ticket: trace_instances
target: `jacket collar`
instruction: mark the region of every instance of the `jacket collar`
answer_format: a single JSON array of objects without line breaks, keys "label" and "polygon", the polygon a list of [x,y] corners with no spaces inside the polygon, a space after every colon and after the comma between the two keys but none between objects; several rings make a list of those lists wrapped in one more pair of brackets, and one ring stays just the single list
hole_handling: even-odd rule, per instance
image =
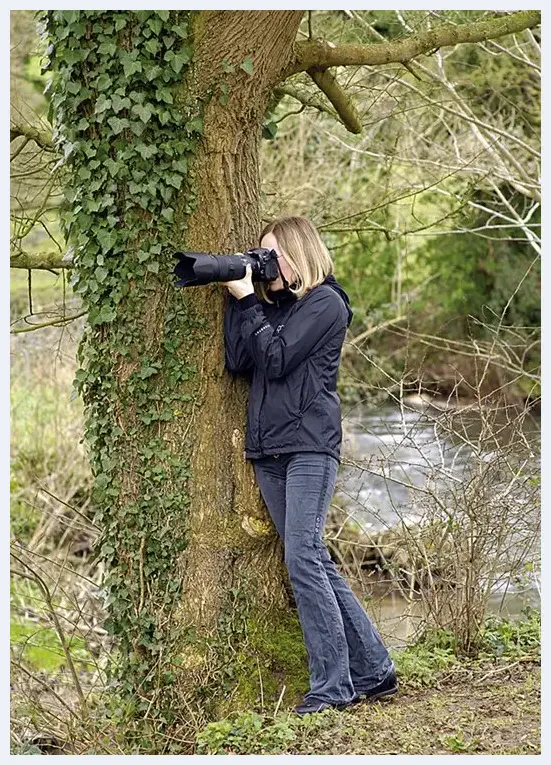
[{"label": "jacket collar", "polygon": [[[277,290],[268,290],[267,293],[270,299],[275,303],[278,308],[286,304],[296,302],[297,298],[290,290],[284,288]],[[295,286],[295,283],[289,286]]]}]

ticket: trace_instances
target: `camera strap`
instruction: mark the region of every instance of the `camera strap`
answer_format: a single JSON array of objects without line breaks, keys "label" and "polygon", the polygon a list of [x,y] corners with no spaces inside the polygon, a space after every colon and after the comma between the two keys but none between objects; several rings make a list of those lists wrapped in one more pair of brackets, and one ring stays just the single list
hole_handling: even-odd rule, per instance
[{"label": "camera strap", "polygon": [[284,289],[287,290],[289,289],[289,284],[284,275],[280,267],[279,260],[280,259],[276,259],[276,263],[281,277],[284,285]]}]

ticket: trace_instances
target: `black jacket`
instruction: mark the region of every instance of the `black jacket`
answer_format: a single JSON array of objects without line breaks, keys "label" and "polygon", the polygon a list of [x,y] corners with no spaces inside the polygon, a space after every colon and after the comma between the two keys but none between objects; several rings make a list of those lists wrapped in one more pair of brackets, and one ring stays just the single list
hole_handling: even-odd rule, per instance
[{"label": "black jacket", "polygon": [[337,376],[342,346],[352,315],[347,294],[331,274],[299,300],[290,292],[284,289],[271,293],[274,305],[261,301],[253,294],[238,300],[230,294],[224,317],[225,347],[225,364],[227,371],[252,375],[247,417],[245,455],[248,460],[274,454],[307,451],[328,453],[340,460],[340,451],[342,438],[340,400],[336,390]]}]

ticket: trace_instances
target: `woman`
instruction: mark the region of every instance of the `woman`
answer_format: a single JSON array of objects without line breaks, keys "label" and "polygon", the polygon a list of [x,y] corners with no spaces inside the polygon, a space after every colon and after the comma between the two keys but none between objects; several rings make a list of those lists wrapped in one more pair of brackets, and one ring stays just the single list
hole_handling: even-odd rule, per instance
[{"label": "woman", "polygon": [[260,247],[276,250],[280,274],[274,282],[253,284],[249,265],[243,279],[223,283],[231,293],[225,316],[225,367],[232,373],[253,372],[248,409],[245,456],[252,461],[260,490],[284,547],[285,557],[309,659],[310,690],[294,711],[300,716],[332,707],[341,709],[362,700],[372,700],[396,693],[397,684],[393,663],[380,637],[360,603],[334,565],[322,537],[339,467],[342,436],[340,405],[336,387],[341,348],[352,317],[348,296],[333,276],[333,262],[314,225],[303,217],[284,217],[266,226],[260,236]]}]

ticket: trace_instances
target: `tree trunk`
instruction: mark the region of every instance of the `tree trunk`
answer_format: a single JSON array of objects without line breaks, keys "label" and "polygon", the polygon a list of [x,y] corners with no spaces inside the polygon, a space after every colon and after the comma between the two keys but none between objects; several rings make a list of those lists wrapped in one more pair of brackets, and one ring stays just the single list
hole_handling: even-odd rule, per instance
[{"label": "tree trunk", "polygon": [[[193,313],[205,317],[208,342],[200,349],[202,392],[185,444],[191,448],[189,494],[189,542],[181,558],[183,586],[178,618],[180,625],[193,626],[194,633],[211,634],[223,622],[229,625],[223,640],[229,640],[236,654],[230,660],[242,658],[244,645],[252,639],[253,624],[263,632],[273,623],[272,639],[290,629],[293,642],[299,637],[298,624],[275,612],[288,609],[281,546],[261,498],[251,465],[244,458],[245,414],[249,384],[225,372],[222,326],[226,297],[215,285],[186,289],[186,299],[193,307]],[[289,60],[302,12],[205,11],[197,15],[194,25],[196,65],[188,94],[191,99],[203,99],[210,90],[215,92],[204,111],[204,134],[190,172],[194,173],[197,209],[190,219],[185,243],[189,249],[216,253],[233,252],[257,245],[260,228],[259,146],[262,120],[271,91]],[[212,662],[228,660],[222,653],[196,652],[196,643],[183,648],[196,670],[195,682],[204,685],[213,669]],[[242,681],[258,668],[246,661],[237,671],[237,691],[243,695],[243,704],[251,705]],[[220,64],[223,60],[236,67],[227,79],[227,103],[220,103]],[[263,665],[264,685],[278,699],[281,683],[265,676],[274,670]],[[239,67],[249,59],[252,63],[252,73]],[[305,662],[304,650],[298,649],[303,661],[303,680]],[[222,692],[227,698],[232,682]]]},{"label": "tree trunk", "polygon": [[[293,692],[307,689],[306,657],[296,616],[290,614],[280,545],[243,452],[248,383],[233,379],[224,369],[223,318],[226,290],[217,284],[183,289],[173,286],[174,248],[220,253],[239,251],[257,244],[260,227],[259,145],[263,115],[272,90],[290,60],[302,11],[100,12],[48,12],[53,68],[56,75],[53,99],[61,143],[76,181],[67,194],[71,206],[65,232],[75,246],[76,287],[89,308],[89,326],[79,353],[82,367],[77,374],[87,413],[86,427],[103,533],[100,554],[107,567],[108,627],[117,639],[119,692],[134,700],[130,710],[164,722],[190,725],[189,710],[203,722],[225,710],[221,703],[252,705],[261,683],[265,701],[277,701],[283,684]],[[165,105],[174,101],[181,119]]]},{"label": "tree trunk", "polygon": [[[257,607],[284,606],[287,600],[281,583],[280,554],[274,529],[261,501],[251,465],[244,458],[245,407],[248,396],[248,382],[234,379],[225,372],[222,326],[225,302],[219,286],[189,288],[187,297],[196,313],[207,318],[207,334],[212,340],[201,357],[204,368],[201,378],[204,382],[203,404],[187,437],[192,446],[190,496],[190,541],[183,558],[185,589],[181,612],[194,625],[214,626],[229,587],[248,587]],[[204,113],[204,136],[193,165],[196,181],[197,209],[190,219],[186,243],[189,248],[216,253],[237,251],[257,245],[260,228],[259,144],[262,119],[274,82],[288,61],[302,12],[204,11],[195,20],[196,67],[190,97],[202,99],[211,88],[215,94]],[[228,78],[228,99],[225,105],[217,98],[222,60],[234,65],[237,71]],[[248,59],[252,60],[252,74],[238,67]]]}]

